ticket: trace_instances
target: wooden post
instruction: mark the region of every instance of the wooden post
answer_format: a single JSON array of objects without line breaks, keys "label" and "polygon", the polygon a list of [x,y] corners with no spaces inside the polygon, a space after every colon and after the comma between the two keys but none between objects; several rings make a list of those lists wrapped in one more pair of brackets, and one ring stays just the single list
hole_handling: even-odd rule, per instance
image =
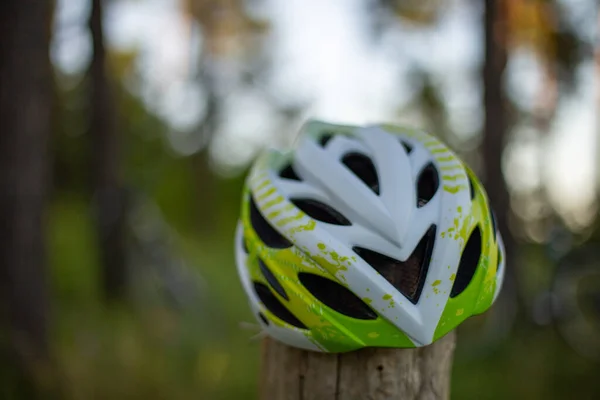
[{"label": "wooden post", "polygon": [[382,400],[387,399],[416,400],[450,399],[450,375],[456,339],[455,333],[451,332],[443,338],[428,346],[416,349],[398,349],[368,348],[349,353],[335,354],[318,353],[296,349],[285,345],[270,338],[263,339],[262,354],[260,378],[260,400]]}]

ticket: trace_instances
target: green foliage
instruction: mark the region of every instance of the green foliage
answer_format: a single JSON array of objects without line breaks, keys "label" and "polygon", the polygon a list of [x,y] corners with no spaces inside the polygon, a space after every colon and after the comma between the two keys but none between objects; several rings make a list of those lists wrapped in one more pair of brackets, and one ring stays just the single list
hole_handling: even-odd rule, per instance
[{"label": "green foliage", "polygon": [[202,266],[202,271],[208,282],[209,301],[191,305],[192,311],[184,312],[172,308],[162,301],[107,308],[101,304],[96,283],[97,264],[91,232],[91,223],[84,200],[65,197],[57,199],[51,210],[50,231],[51,262],[57,322],[55,328],[55,350],[65,381],[68,398],[103,399],[127,398],[136,399],[186,399],[251,398],[256,390],[256,363],[258,359],[258,343],[250,344],[248,339],[252,333],[239,329],[239,321],[250,321],[251,316],[247,307],[241,307],[245,301],[235,273],[228,234],[221,234],[208,241],[191,236],[182,239],[178,246],[194,264]]},{"label": "green foliage", "polygon": [[99,293],[98,283],[99,269],[98,255],[91,218],[87,204],[80,198],[73,196],[65,196],[54,201],[50,208],[47,235],[49,239],[49,256],[52,269],[51,277],[54,299],[59,305],[66,304],[75,304],[83,310],[97,304]]},{"label": "green foliage", "polygon": [[[88,181],[90,151],[86,131],[84,110],[80,106],[84,80],[59,92],[54,141],[55,188],[48,214],[48,243],[55,314],[53,348],[63,375],[67,398],[80,399],[162,399],[229,399],[252,398],[256,392],[257,376],[258,342],[250,343],[249,338],[255,333],[239,329],[240,321],[252,321],[233,265],[232,237],[238,210],[240,179],[218,180],[208,169],[204,156],[180,157],[174,154],[165,141],[166,127],[162,121],[148,112],[140,100],[123,89],[119,88],[120,128],[125,143],[123,175],[134,197],[148,198],[157,203],[168,225],[177,233],[174,248],[207,282],[196,290],[205,292],[198,303],[188,304],[185,309],[175,307],[156,290],[152,296],[128,305],[105,306],[100,300],[98,252],[90,205],[93,198]],[[202,230],[206,214],[214,214],[211,225],[217,228],[207,232]],[[221,192],[228,199],[219,203]],[[138,275],[133,284],[145,277]]]},{"label": "green foliage", "polygon": [[[47,230],[54,312],[53,346],[68,399],[252,399],[256,397],[258,378],[259,344],[248,340],[255,332],[240,330],[240,321],[254,322],[236,273],[233,256],[233,234],[238,215],[243,176],[225,179],[210,171],[206,153],[183,157],[174,153],[167,142],[168,127],[161,119],[147,110],[142,101],[121,85],[117,87],[120,137],[124,140],[122,174],[134,199],[143,198],[157,205],[169,229],[173,231],[173,252],[186,261],[186,266],[203,276],[204,284],[196,289],[202,294],[194,303],[177,308],[156,290],[150,298],[108,308],[100,301],[98,252],[91,211],[90,161],[92,152],[87,135],[85,81],[82,76],[56,76],[59,83],[52,147],[54,166],[54,190],[47,220]],[[591,398],[591,394],[598,393],[597,366],[577,355],[560,340],[551,327],[535,329],[517,329],[494,354],[475,359],[457,358],[453,372],[453,399],[538,399]],[[449,124],[448,111],[435,81],[428,75],[418,74],[413,77],[422,83],[415,106],[423,110],[433,131],[441,132],[447,141],[460,143]],[[556,61],[565,84],[571,83],[583,52],[573,31],[556,31],[557,50]],[[539,244],[522,247],[525,277],[523,291],[537,292],[547,283],[549,265]],[[421,6],[415,2],[381,1],[382,5],[398,14],[402,20],[417,23],[424,29],[436,20],[443,7],[439,1],[430,1]],[[132,61],[128,57],[116,70],[117,74],[127,74]],[[134,287],[145,277],[143,268],[133,279]]]},{"label": "green foliage", "polygon": [[[598,365],[585,359],[571,351],[552,329],[520,329],[505,343],[491,355],[485,358],[468,361],[456,360],[452,376],[453,398],[461,399],[494,400],[513,398],[518,399],[542,399],[546,400],[576,398],[592,399],[600,389],[600,383],[593,378],[597,371]],[[470,344],[461,342],[459,334],[459,348]]]}]

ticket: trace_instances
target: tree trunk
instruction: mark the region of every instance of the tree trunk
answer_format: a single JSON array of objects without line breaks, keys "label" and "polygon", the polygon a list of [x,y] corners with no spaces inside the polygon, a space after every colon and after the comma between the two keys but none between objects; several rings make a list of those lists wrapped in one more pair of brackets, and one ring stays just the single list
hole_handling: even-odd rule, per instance
[{"label": "tree trunk", "polygon": [[102,280],[104,293],[108,299],[120,299],[126,295],[128,277],[125,250],[126,210],[126,197],[120,174],[120,148],[115,101],[107,69],[107,60],[103,34],[102,16],[103,12],[103,0],[92,0],[92,7],[89,23],[93,45],[93,55],[89,70],[90,90],[90,135],[92,146],[92,168],[94,179],[94,200],[95,214],[102,272]]},{"label": "tree trunk", "polygon": [[484,121],[483,154],[485,169],[486,188],[495,211],[499,227],[504,235],[508,236],[509,197],[502,170],[502,158],[505,142],[507,128],[506,105],[503,88],[503,76],[507,58],[503,28],[501,17],[501,7],[503,1],[485,0],[485,15],[484,19],[485,35],[485,57],[483,73],[484,107],[485,112]]},{"label": "tree trunk", "polygon": [[53,6],[51,1],[21,0],[5,0],[0,3],[0,357],[4,357],[0,364],[0,374],[4,380],[6,372],[18,374],[7,382],[0,382],[0,398],[12,391],[5,385],[18,386],[22,378],[29,381],[39,378],[40,367],[49,360],[48,329],[48,297],[46,285],[46,273],[44,239],[44,210],[48,185],[49,159],[49,140],[51,127],[52,75],[49,54],[50,30]]},{"label": "tree trunk", "polygon": [[506,265],[505,286],[516,285],[515,256],[515,241],[509,228],[510,208],[510,198],[502,170],[502,157],[504,152],[508,126],[506,100],[504,95],[503,78],[507,59],[506,10],[504,1],[485,0],[484,22],[485,42],[484,65],[482,77],[484,96],[484,131],[482,147],[482,151],[485,174],[484,184],[492,206],[496,215],[497,225],[502,235],[506,250]]},{"label": "tree trunk", "polygon": [[387,399],[416,400],[437,400],[450,398],[450,380],[453,355],[456,335],[452,332],[443,338],[426,347],[415,349],[398,349],[368,348],[353,352],[338,354],[318,353],[293,348],[269,338],[264,340],[262,350],[262,364],[260,380],[260,400],[382,400]]},{"label": "tree trunk", "polygon": [[[596,129],[595,158],[596,162],[595,179],[595,190],[597,203],[600,203],[600,120],[596,116]],[[595,96],[596,104],[596,108],[600,116],[600,85],[597,83],[600,82],[600,44],[597,40],[594,50],[594,57],[596,88]],[[596,12],[597,15],[596,20],[596,30],[600,32],[600,3],[597,3]],[[596,224],[600,223],[597,218]]]}]

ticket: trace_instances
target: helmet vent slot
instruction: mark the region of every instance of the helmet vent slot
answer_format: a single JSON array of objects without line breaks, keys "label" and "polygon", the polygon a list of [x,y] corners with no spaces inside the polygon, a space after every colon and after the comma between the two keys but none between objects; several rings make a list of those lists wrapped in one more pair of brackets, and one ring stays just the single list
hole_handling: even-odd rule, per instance
[{"label": "helmet vent slot", "polygon": [[258,316],[263,323],[267,326],[269,326],[269,322],[265,315],[259,311]]},{"label": "helmet vent slot", "polygon": [[496,274],[499,274],[500,270],[500,266],[502,265],[503,255],[501,250],[499,246],[498,248],[497,259],[497,265]]},{"label": "helmet vent slot", "polygon": [[379,195],[380,194],[379,181],[375,166],[370,158],[363,154],[357,152],[353,152],[345,155],[342,159],[342,163],[356,175],[361,180],[374,192]]},{"label": "helmet vent slot", "polygon": [[291,163],[286,166],[286,167],[282,169],[279,175],[280,177],[285,179],[292,180],[301,181],[301,179],[297,174]]},{"label": "helmet vent slot", "polygon": [[475,192],[473,182],[471,177],[469,177],[469,187],[471,200],[473,200],[475,197]]},{"label": "helmet vent slot", "polygon": [[422,207],[428,203],[432,199],[436,193],[439,187],[439,178],[438,173],[435,167],[432,163],[430,163],[421,171],[417,180],[417,207]]},{"label": "helmet vent slot", "polygon": [[412,152],[413,148],[411,145],[403,141],[401,141],[401,143],[405,150],[407,154],[410,154]]},{"label": "helmet vent slot", "polygon": [[277,298],[265,284],[254,281],[254,289],[261,302],[271,313],[281,320],[300,329],[307,329],[307,327],[292,314]]},{"label": "helmet vent slot", "polygon": [[430,261],[435,241],[436,230],[436,226],[432,225],[423,237],[411,255],[406,261],[401,261],[371,250],[359,247],[352,248],[359,256],[379,273],[398,290],[410,301],[414,304],[418,302],[422,292]]},{"label": "helmet vent slot", "polygon": [[329,133],[325,133],[324,135],[320,137],[318,141],[319,143],[322,147],[326,147],[327,143],[333,138],[333,134]]},{"label": "helmet vent slot", "polygon": [[497,223],[496,216],[493,210],[490,209],[491,219],[492,226],[493,232],[494,241],[498,240],[497,239]]},{"label": "helmet vent slot", "polygon": [[264,277],[273,290],[279,294],[282,297],[289,301],[289,298],[286,292],[272,272],[262,260],[262,259],[258,258],[258,263],[261,271]]},{"label": "helmet vent slot", "polygon": [[288,164],[286,167],[279,172],[279,176],[285,179],[289,179],[295,181],[302,181],[296,172],[296,171],[292,165],[293,164]]},{"label": "helmet vent slot", "polygon": [[365,320],[372,320],[377,318],[377,314],[365,303],[361,299],[348,289],[340,284],[330,279],[325,278],[315,274],[307,273],[299,273],[298,276],[301,283],[311,294],[328,307],[339,313],[347,316],[353,318]]},{"label": "helmet vent slot", "polygon": [[456,276],[456,278],[451,291],[450,297],[453,298],[457,296],[463,292],[471,282],[477,268],[481,255],[481,231],[478,225],[472,232],[462,253]]},{"label": "helmet vent slot", "polygon": [[293,244],[284,237],[270,225],[270,223],[266,220],[258,209],[256,204],[252,196],[250,196],[249,206],[250,218],[252,226],[254,230],[260,239],[267,247],[281,249],[291,247]]},{"label": "helmet vent slot", "polygon": [[241,235],[241,237],[240,239],[242,248],[245,254],[249,254],[249,250],[246,237],[244,236],[246,235]]},{"label": "helmet vent slot", "polygon": [[310,217],[319,221],[331,224],[348,226],[352,224],[346,217],[333,208],[319,201],[311,199],[291,199],[291,202]]}]

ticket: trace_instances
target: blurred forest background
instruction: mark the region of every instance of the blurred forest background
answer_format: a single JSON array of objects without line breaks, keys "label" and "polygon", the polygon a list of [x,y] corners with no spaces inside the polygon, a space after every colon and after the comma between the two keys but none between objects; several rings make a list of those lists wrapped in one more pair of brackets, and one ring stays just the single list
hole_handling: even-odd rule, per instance
[{"label": "blurred forest background", "polygon": [[509,249],[508,277],[501,298],[492,311],[461,326],[452,382],[455,399],[591,399],[600,397],[600,308],[598,190],[599,24],[598,3],[592,0],[346,0],[56,0],[3,0],[0,11],[0,399],[252,399],[256,397],[259,342],[250,338],[257,333],[235,272],[232,241],[245,171],[256,154],[267,145],[289,145],[302,122],[311,117],[345,123],[389,122],[425,128],[445,139],[483,178]]}]

